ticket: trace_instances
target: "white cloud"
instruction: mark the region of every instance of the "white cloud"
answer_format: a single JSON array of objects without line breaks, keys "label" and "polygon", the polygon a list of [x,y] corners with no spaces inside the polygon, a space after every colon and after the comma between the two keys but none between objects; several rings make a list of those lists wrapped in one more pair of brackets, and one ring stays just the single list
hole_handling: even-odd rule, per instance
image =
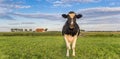
[{"label": "white cloud", "polygon": [[83,30],[84,29],[88,31],[116,31],[120,30],[120,16],[119,18],[120,14],[120,7],[99,7],[95,8],[89,8],[85,9],[81,9],[77,12],[83,14],[84,17],[81,19],[84,19],[79,21],[78,19],[79,26],[80,24],[82,26],[80,26]]},{"label": "white cloud", "polygon": [[57,6],[60,7],[58,6],[67,7],[71,7],[73,4],[78,3],[96,3],[102,0],[46,0],[49,2],[53,4],[53,6]]},{"label": "white cloud", "polygon": [[30,8],[32,6],[27,6],[19,5],[15,5],[12,7],[17,8]]},{"label": "white cloud", "polygon": [[120,7],[98,7],[96,8],[92,8],[82,9],[78,10],[78,13],[82,13],[83,14],[83,18],[87,19],[86,18],[88,19],[95,18],[103,17],[116,15],[120,15]]},{"label": "white cloud", "polygon": [[12,18],[11,16],[13,12],[14,14],[14,11],[12,10],[19,9],[30,8],[32,6],[26,5],[22,5],[21,1],[19,2],[20,1],[16,2],[13,2],[13,0],[8,0],[10,1],[6,0],[0,0],[0,19],[14,20],[13,16]]},{"label": "white cloud", "polygon": [[64,3],[65,2],[59,1],[55,1],[54,3],[53,1],[53,6],[58,6],[67,7],[71,7],[72,5]]},{"label": "white cloud", "polygon": [[85,3],[93,2],[97,2],[101,0],[62,0],[60,1],[67,2],[74,2]]},{"label": "white cloud", "polygon": [[22,13],[15,13],[12,15],[19,16],[27,18],[32,18],[41,19],[54,20],[59,20],[64,19],[60,16],[62,15],[56,14],[47,14],[43,13],[45,14],[41,13],[32,13],[28,14]]},{"label": "white cloud", "polygon": [[0,4],[0,7],[4,8],[15,9],[28,8],[32,7],[29,5],[24,5],[12,4]]},{"label": "white cloud", "polygon": [[64,7],[71,7],[73,5],[66,3],[65,3],[61,1],[56,1],[48,0],[49,2],[53,4],[54,7],[61,7],[59,6]]},{"label": "white cloud", "polygon": [[82,12],[86,11],[84,12],[88,11],[89,12],[90,11],[94,11],[92,12],[97,11],[109,11],[107,12],[112,11],[120,11],[120,7],[97,7],[95,8],[91,8],[83,9],[81,10]]},{"label": "white cloud", "polygon": [[35,25],[35,22],[29,22],[23,21],[25,22],[13,22],[7,24],[9,25]]},{"label": "white cloud", "polygon": [[0,0],[0,3],[4,1],[5,0]]},{"label": "white cloud", "polygon": [[[78,22],[82,24],[109,24],[112,23],[110,24],[120,23],[120,19],[119,21],[120,17],[119,18],[120,14],[120,7],[113,7],[115,8],[111,7],[113,8],[107,7],[101,7],[99,8],[91,8],[79,10],[78,13],[82,14],[83,16],[82,20],[83,18],[83,20],[80,21],[82,22],[78,21]],[[28,14],[22,13],[14,13],[13,15],[27,18],[43,19],[52,20],[50,21],[54,20],[58,20],[56,21],[60,20],[63,21],[63,17],[62,19],[61,14],[52,14],[38,13],[32,13]]]},{"label": "white cloud", "polygon": [[5,8],[0,7],[0,19],[5,19],[9,20],[13,20],[15,19],[10,16],[12,15],[8,15],[13,11],[11,9]]},{"label": "white cloud", "polygon": [[8,11],[8,9],[6,8],[1,8],[0,6],[0,15],[6,14]]}]

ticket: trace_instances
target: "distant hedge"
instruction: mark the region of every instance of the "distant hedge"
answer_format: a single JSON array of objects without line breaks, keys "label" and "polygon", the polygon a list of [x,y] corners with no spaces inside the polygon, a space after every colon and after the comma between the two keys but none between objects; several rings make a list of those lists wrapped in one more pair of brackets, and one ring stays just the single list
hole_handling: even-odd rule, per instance
[{"label": "distant hedge", "polygon": [[82,33],[84,37],[85,36],[96,37],[120,37],[120,32],[84,32]]},{"label": "distant hedge", "polygon": [[56,36],[61,35],[61,32],[55,31],[51,31],[49,32],[0,32],[0,36]]},{"label": "distant hedge", "polygon": [[[46,32],[0,32],[0,36],[62,36],[61,32],[59,31],[50,31]],[[94,37],[120,37],[120,32],[80,32],[82,33],[78,36],[82,36],[87,37],[87,36]]]}]

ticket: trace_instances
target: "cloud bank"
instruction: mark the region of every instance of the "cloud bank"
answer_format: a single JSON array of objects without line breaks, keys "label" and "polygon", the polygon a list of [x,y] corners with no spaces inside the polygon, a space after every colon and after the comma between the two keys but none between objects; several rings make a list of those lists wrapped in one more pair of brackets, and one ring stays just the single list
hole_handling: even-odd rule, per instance
[{"label": "cloud bank", "polygon": [[78,10],[78,14],[79,13],[83,14],[83,20],[84,18],[83,23],[90,24],[105,24],[105,23],[107,24],[110,23],[108,24],[113,23],[111,24],[115,23],[119,23],[120,22],[119,18],[120,19],[119,15],[120,17],[120,7],[98,7],[96,8],[90,8]]},{"label": "cloud bank", "polygon": [[12,13],[14,13],[14,10],[17,9],[21,9],[30,8],[32,6],[26,5],[22,5],[21,1],[18,2],[14,2],[14,0],[0,0],[0,19],[11,20],[16,20],[12,17]]},{"label": "cloud bank", "polygon": [[53,4],[53,6],[56,6],[60,7],[58,6],[66,7],[70,7],[74,4],[72,3],[96,3],[102,1],[100,0],[46,0],[49,2]]},{"label": "cloud bank", "polygon": [[[113,23],[111,24],[115,23],[113,24],[118,23],[120,22],[119,18],[120,19],[119,15],[120,17],[120,7],[99,7],[97,8],[90,8],[78,10],[77,12],[79,15],[79,13],[83,15],[83,17],[80,23],[85,24],[108,24]],[[27,18],[31,18],[42,19],[52,20],[50,21],[54,20],[58,20],[56,21],[63,20],[63,17],[62,19],[61,14],[49,14],[43,13],[45,14],[41,13],[33,13],[29,14],[21,13],[14,13],[13,15]]]},{"label": "cloud bank", "polygon": [[49,14],[43,13],[45,14],[41,13],[32,13],[28,14],[22,13],[14,13],[11,15],[18,16],[28,18],[43,19],[52,20],[50,21],[54,20],[52,21],[56,20],[60,20],[63,19],[60,14]]}]

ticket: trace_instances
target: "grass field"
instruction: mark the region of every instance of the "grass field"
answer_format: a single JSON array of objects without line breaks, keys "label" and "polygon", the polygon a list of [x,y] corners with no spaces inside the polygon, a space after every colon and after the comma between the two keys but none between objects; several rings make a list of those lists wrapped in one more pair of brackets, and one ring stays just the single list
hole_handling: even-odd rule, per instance
[{"label": "grass field", "polygon": [[[88,33],[83,33],[82,36],[79,36],[77,41],[76,48],[76,55],[75,57],[69,56],[71,57],[67,57],[65,56],[66,52],[66,48],[65,43],[63,38],[64,37],[59,34],[61,33],[58,33],[54,35],[53,35],[54,33],[51,34],[51,36],[49,32],[47,36],[47,33],[27,35],[23,36],[25,35],[20,36],[22,35],[14,36],[10,36],[10,33],[8,36],[2,33],[0,37],[0,59],[120,59],[120,33],[112,33],[112,35],[109,31],[109,33],[105,33],[101,32],[97,33],[98,34],[91,32],[93,33],[90,33],[86,32]],[[39,36],[34,36],[37,35]],[[43,34],[45,35],[42,35]]]}]

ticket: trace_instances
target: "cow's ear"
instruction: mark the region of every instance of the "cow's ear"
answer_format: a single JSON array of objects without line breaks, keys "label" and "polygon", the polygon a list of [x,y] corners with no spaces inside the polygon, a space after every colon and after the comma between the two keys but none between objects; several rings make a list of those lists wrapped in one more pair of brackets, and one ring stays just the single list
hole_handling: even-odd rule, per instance
[{"label": "cow's ear", "polygon": [[65,18],[69,17],[65,14],[62,14],[63,19],[64,18]]},{"label": "cow's ear", "polygon": [[80,14],[76,15],[76,19],[77,17],[78,19],[82,17],[82,16],[83,15]]}]

